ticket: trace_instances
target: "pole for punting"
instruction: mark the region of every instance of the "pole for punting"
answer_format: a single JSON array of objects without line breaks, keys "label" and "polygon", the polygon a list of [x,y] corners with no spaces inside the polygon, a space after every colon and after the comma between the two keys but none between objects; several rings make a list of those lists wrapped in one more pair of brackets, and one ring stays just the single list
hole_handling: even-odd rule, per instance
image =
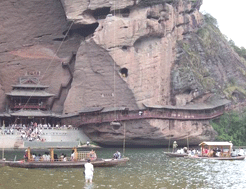
[{"label": "pole for punting", "polygon": [[169,134],[169,140],[168,151],[169,153],[170,143],[170,136]]},{"label": "pole for punting", "polygon": [[125,154],[125,121],[123,124],[124,129],[123,127],[124,131],[123,147],[123,158]]},{"label": "pole for punting", "polygon": [[[2,155],[2,160],[4,160],[4,140],[3,138],[3,142]],[[5,124],[4,119],[3,121],[3,133],[2,133],[4,136]]]},{"label": "pole for punting", "polygon": [[187,140],[187,147],[189,150],[189,133],[188,131]]}]

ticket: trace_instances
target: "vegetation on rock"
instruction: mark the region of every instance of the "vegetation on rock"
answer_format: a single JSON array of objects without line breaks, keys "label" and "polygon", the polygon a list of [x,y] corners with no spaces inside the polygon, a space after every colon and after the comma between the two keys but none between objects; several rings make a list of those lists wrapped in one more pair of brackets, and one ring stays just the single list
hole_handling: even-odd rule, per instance
[{"label": "vegetation on rock", "polygon": [[[179,77],[178,81],[180,81],[184,84],[177,85],[175,82],[174,85],[175,91],[181,93],[186,90],[182,88],[198,89],[198,91],[209,91],[226,97],[236,102],[243,100],[246,96],[246,86],[244,80],[245,80],[246,72],[245,64],[240,62],[246,62],[240,60],[235,56],[233,56],[231,47],[241,56],[246,58],[246,49],[236,47],[233,41],[227,39],[219,30],[217,20],[209,14],[204,14],[204,25],[194,33],[188,34],[187,40],[178,41],[178,54],[175,68],[173,71],[173,77]],[[222,66],[226,70],[230,69],[234,70],[230,72],[226,71],[221,71]],[[188,80],[185,78],[191,78],[192,75],[193,81]],[[188,82],[189,86],[186,86]],[[230,52],[232,55],[229,55]]]},{"label": "vegetation on rock", "polygon": [[237,46],[236,46],[234,41],[230,39],[229,41],[228,41],[230,45],[239,56],[244,58],[246,61],[246,49],[244,47],[240,47],[240,48]]},{"label": "vegetation on rock", "polygon": [[218,134],[216,140],[221,141],[232,141],[235,146],[246,146],[246,137],[245,139],[246,133],[246,111],[245,109],[243,113],[240,113],[236,111],[234,111],[227,113],[220,117],[220,119],[216,121],[212,121],[212,125],[215,131],[216,130]]}]

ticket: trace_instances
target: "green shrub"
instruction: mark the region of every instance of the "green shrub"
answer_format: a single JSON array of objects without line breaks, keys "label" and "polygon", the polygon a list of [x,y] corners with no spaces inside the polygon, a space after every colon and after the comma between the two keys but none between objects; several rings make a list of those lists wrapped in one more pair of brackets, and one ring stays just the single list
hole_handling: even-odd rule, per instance
[{"label": "green shrub", "polygon": [[245,146],[246,144],[246,115],[245,111],[242,113],[240,113],[236,111],[231,111],[233,112],[226,113],[222,116],[221,116],[219,120],[213,121],[211,123],[215,131],[217,131],[218,135],[216,139],[216,140],[221,141],[232,141],[235,146]]}]

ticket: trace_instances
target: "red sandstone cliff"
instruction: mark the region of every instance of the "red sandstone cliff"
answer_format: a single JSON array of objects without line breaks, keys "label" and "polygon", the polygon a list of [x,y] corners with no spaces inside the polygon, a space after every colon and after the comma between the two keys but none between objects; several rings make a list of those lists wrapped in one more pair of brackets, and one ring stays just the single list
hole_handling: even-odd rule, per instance
[{"label": "red sandstone cliff", "polygon": [[[234,78],[240,88],[245,88],[245,78],[244,74],[245,66],[242,61],[231,49],[219,33],[206,26],[199,10],[202,1],[177,0],[173,1],[153,1],[151,6],[146,0],[126,0],[120,1],[112,0],[61,0],[61,2],[54,0],[47,1],[43,0],[19,0],[9,1],[5,0],[0,2],[0,33],[0,72],[1,76],[0,85],[0,110],[5,111],[5,94],[11,90],[11,85],[16,84],[19,77],[23,75],[28,71],[41,71],[42,78],[41,83],[50,86],[48,90],[58,96],[51,110],[58,113],[70,113],[79,111],[84,107],[109,107],[118,106],[133,109],[143,108],[143,103],[154,105],[174,105],[178,106],[205,101],[209,95],[214,93],[230,97],[234,97],[235,101],[243,101],[244,97],[238,88],[230,89],[230,81]],[[167,136],[174,133],[176,138],[185,138],[184,131],[190,130],[194,143],[203,140],[211,140],[215,134],[208,121],[193,122],[176,121],[172,123],[174,130],[170,131],[165,129],[171,121],[146,120],[145,122],[137,122],[131,123],[127,131],[129,141],[155,140],[158,138],[159,143],[167,140]],[[92,126],[85,129],[92,139],[99,142],[108,141],[116,141],[123,136],[121,130],[114,131],[108,125],[100,127]],[[70,71],[62,66],[62,62],[69,62],[72,52],[76,53],[76,58],[70,61]],[[65,86],[59,96],[60,85]],[[94,137],[95,130],[101,134]],[[216,40],[216,47],[212,42]],[[68,83],[72,76],[72,82]]]}]

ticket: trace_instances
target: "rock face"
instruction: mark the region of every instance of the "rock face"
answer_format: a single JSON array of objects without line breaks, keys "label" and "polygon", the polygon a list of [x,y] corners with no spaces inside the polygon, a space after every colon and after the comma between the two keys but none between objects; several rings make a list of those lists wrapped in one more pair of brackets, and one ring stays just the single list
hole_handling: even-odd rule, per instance
[{"label": "rock face", "polygon": [[[237,103],[245,100],[245,65],[229,46],[218,29],[204,22],[204,18],[199,9],[202,1],[177,0],[171,1],[156,0],[152,1],[142,0],[63,0],[59,1],[53,0],[46,1],[42,0],[13,0],[13,1],[0,1],[0,63],[1,68],[0,93],[0,111],[5,111],[5,100],[4,93],[11,91],[11,85],[16,84],[19,77],[24,75],[28,71],[41,71],[41,84],[49,85],[48,92],[53,93],[60,97],[54,100],[52,111],[65,114],[77,112],[86,107],[127,107],[133,110],[144,108],[143,104],[158,105],[171,105],[182,106],[190,103],[205,102],[211,95],[215,94],[232,99]],[[184,144],[187,129],[194,145],[203,140],[212,140],[216,134],[213,130],[208,121],[195,121],[146,120],[127,122],[127,141],[132,144],[142,144],[146,142],[153,145],[167,144],[169,135],[173,135]],[[92,140],[111,145],[110,142],[120,145],[123,134],[123,128],[113,129],[108,125],[92,125],[83,128]],[[70,62],[71,70],[65,69],[62,63]],[[76,53],[75,60],[70,61],[71,53]],[[60,86],[64,86],[60,94]]]},{"label": "rock face", "polygon": [[81,104],[84,107],[110,107],[115,105],[117,107],[128,107],[132,109],[137,109],[137,107],[134,96],[132,92],[122,78],[120,77],[118,72],[119,68],[114,62],[111,56],[105,50],[94,43],[92,39],[89,41],[83,42],[78,50],[75,68],[72,85],[66,100],[64,104],[64,113],[70,113],[75,112],[81,110]]},{"label": "rock face", "polygon": [[[120,2],[119,7],[114,7],[114,1],[110,2],[105,2],[112,10],[112,14],[106,16],[106,18],[97,20],[99,25],[90,41],[94,41],[99,46],[107,51],[119,68],[119,73],[123,69],[127,70],[127,76],[122,78],[133,93],[138,108],[143,108],[143,103],[166,105],[170,104],[171,100],[171,81],[170,73],[175,61],[176,55],[175,49],[177,40],[182,40],[185,33],[189,33],[192,29],[197,27],[202,24],[202,17],[197,9],[190,1],[181,1],[174,6],[166,3],[152,6],[151,7],[137,6],[128,7],[133,1]],[[71,5],[68,0],[64,2],[66,12],[72,12],[68,10],[73,9],[73,2]],[[101,68],[104,62],[109,61],[101,56]],[[82,55],[84,56],[91,51],[88,48]],[[124,8],[127,8],[129,14],[125,14]],[[77,63],[80,61],[79,54],[77,56]],[[77,12],[82,12],[79,5]],[[80,4],[85,10],[84,2]],[[67,101],[72,102],[68,95]],[[96,52],[93,52],[95,57],[97,57]],[[94,6],[93,10],[99,7]],[[79,20],[75,16],[74,20]],[[118,10],[121,6],[122,11]],[[85,43],[89,43],[88,39]],[[75,74],[77,68],[75,66]],[[72,85],[71,91],[74,89]],[[98,107],[101,105],[97,103]],[[88,13],[88,11],[82,11]],[[88,102],[90,99],[86,99]],[[114,11],[116,9],[119,11]]]},{"label": "rock face", "polygon": [[[92,125],[84,127],[84,132],[94,141],[101,145],[112,146],[122,146],[125,139],[126,146],[132,146],[130,147],[139,146],[169,146],[169,138],[173,143],[174,139],[178,141],[179,146],[187,146],[187,137],[190,145],[198,144],[202,141],[210,139],[215,137],[216,133],[209,124],[209,121],[180,121],[158,120],[159,119],[148,120],[148,119],[143,121],[129,121],[123,124],[119,127],[113,127],[108,124],[101,124],[99,128],[97,125]],[[125,137],[121,134],[124,133],[124,126],[125,128]]]},{"label": "rock face", "polygon": [[[61,4],[58,0],[44,1],[40,0],[40,1],[33,0],[27,1],[23,0],[9,1],[4,0],[0,2],[0,12],[1,16],[0,29],[0,73],[1,77],[0,102],[0,110],[5,111],[5,93],[9,92],[14,84],[17,84],[19,77],[24,75],[28,72],[37,71],[41,71],[41,84],[49,85],[49,92],[57,94],[61,84],[66,83],[69,79],[69,72],[63,69],[60,62],[66,62],[74,50],[75,52],[79,48],[80,42],[83,37],[76,33],[71,34],[62,42],[65,36],[63,32],[64,32],[72,25],[66,21],[64,12]],[[63,106],[57,106],[53,111],[58,112],[62,112]],[[58,101],[55,103],[64,103]]]}]

